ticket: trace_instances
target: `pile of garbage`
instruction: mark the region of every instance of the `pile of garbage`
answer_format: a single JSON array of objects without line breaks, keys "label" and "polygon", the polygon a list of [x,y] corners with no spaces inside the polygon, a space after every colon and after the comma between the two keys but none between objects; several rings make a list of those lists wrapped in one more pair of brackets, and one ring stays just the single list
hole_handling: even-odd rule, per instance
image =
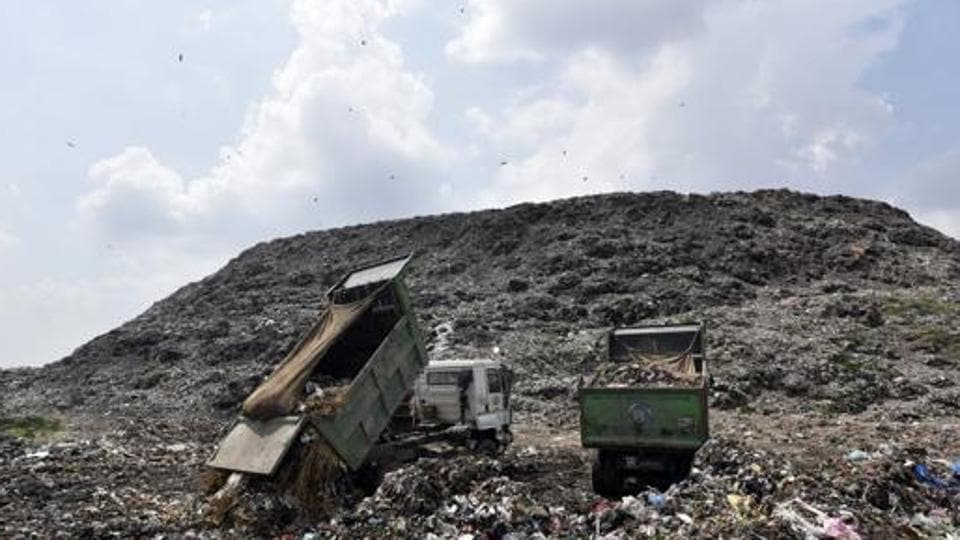
[{"label": "pile of garbage", "polygon": [[342,381],[338,381],[321,386],[312,382],[308,382],[305,386],[305,395],[303,400],[298,407],[299,411],[308,415],[323,416],[331,416],[336,414],[340,410],[350,386],[350,379]]},{"label": "pile of garbage", "polygon": [[621,363],[607,363],[599,365],[589,386],[626,387],[640,386],[651,387],[695,387],[701,385],[703,381],[701,374],[687,367],[693,364],[688,354],[669,358],[647,357],[636,355],[630,361]]},{"label": "pile of garbage", "polygon": [[234,529],[267,536],[279,531],[303,526],[311,520],[323,519],[338,512],[343,505],[355,503],[361,497],[346,466],[327,443],[311,429],[307,428],[272,476],[252,475],[207,468],[201,474],[201,483],[207,496],[200,504],[199,511],[208,525],[227,530]]},{"label": "pile of garbage", "polygon": [[[732,439],[716,438],[703,448],[689,477],[664,491],[651,488],[616,500],[599,497],[589,489],[589,455],[578,448],[514,447],[499,461],[464,454],[453,459],[423,459],[387,474],[377,492],[329,519],[312,524],[304,532],[325,537],[509,538],[584,537],[613,539],[651,537],[729,537],[828,538],[844,540],[879,537],[943,537],[960,532],[960,465],[929,459],[914,462],[908,456],[921,457],[912,450],[892,449],[864,460],[816,471],[803,470],[776,453],[747,447]],[[885,503],[875,496],[882,491],[891,499]]]}]

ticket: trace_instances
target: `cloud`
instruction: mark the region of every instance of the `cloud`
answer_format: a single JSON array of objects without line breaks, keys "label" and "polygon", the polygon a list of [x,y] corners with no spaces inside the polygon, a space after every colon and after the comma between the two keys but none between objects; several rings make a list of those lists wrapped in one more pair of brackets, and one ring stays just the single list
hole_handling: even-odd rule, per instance
[{"label": "cloud", "polygon": [[650,0],[640,1],[620,0],[603,2],[534,0],[519,2],[508,0],[470,0],[471,19],[458,36],[446,45],[447,54],[458,59],[477,62],[485,61],[540,60],[565,56],[586,47],[602,47],[631,54],[641,53],[666,41],[681,39],[702,30],[704,8],[714,0],[698,0],[679,2],[672,0]]},{"label": "cloud", "polygon": [[[915,165],[905,176],[909,181],[909,188],[901,198],[908,202],[921,207],[937,210],[949,210],[960,211],[960,144],[927,157]],[[888,188],[893,196],[903,191],[903,185],[895,184]]]},{"label": "cloud", "polygon": [[955,238],[960,239],[960,145],[934,154],[916,164],[903,177],[892,182],[887,187],[886,197],[916,209],[915,213],[919,221],[926,223]]},{"label": "cloud", "polygon": [[400,47],[383,36],[380,25],[402,7],[402,3],[367,0],[356,2],[294,2],[289,12],[301,42],[273,77],[271,94],[252,107],[237,143],[222,148],[218,161],[205,176],[187,178],[159,162],[147,148],[130,148],[96,163],[89,172],[97,187],[78,201],[79,220],[117,238],[161,234],[220,237],[225,233],[238,244],[273,235],[432,208],[441,200],[436,178],[452,155],[431,133],[425,122],[433,107],[433,95],[423,78],[406,68]]},{"label": "cloud", "polygon": [[95,221],[110,233],[123,236],[134,234],[173,232],[183,224],[193,202],[187,193],[185,180],[174,171],[161,165],[147,148],[129,147],[116,156],[99,161],[90,168],[89,176],[97,186],[93,191],[81,197],[78,203],[79,218],[86,220]]},{"label": "cloud", "polygon": [[0,253],[20,243],[20,238],[13,234],[5,230],[1,224],[0,227]]},{"label": "cloud", "polygon": [[202,10],[194,15],[190,20],[190,27],[195,30],[201,32],[208,32],[211,30],[213,23],[213,11],[208,8]]},{"label": "cloud", "polygon": [[[859,88],[858,79],[883,53],[895,47],[901,25],[900,0],[834,2],[791,1],[771,3],[727,0],[699,3],[681,19],[686,22],[639,49],[600,39],[589,31],[567,32],[560,24],[547,24],[542,35],[518,32],[538,20],[510,2],[493,0],[475,5],[480,12],[447,47],[466,60],[527,57],[556,58],[553,79],[518,94],[503,113],[477,106],[467,112],[477,132],[493,145],[506,143],[527,153],[498,174],[490,195],[494,200],[543,199],[590,191],[659,188],[694,190],[745,188],[787,183],[796,188],[823,191],[850,190],[858,160],[890,130],[895,121],[893,107],[881,97]],[[642,19],[644,25],[675,24],[668,8]],[[511,25],[494,28],[482,21],[492,13],[510,13]],[[484,40],[474,36],[485,23],[489,34]],[[521,34],[512,40],[500,34],[508,31]],[[548,20],[555,15],[542,6]]]}]

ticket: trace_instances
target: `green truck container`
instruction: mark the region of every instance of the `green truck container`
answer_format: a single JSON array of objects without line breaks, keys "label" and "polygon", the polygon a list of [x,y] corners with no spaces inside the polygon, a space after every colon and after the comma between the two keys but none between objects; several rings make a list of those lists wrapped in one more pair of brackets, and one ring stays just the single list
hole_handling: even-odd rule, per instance
[{"label": "green truck container", "polygon": [[705,329],[703,323],[691,325],[618,328],[608,332],[606,356],[599,363],[587,364],[587,381],[593,372],[635,359],[637,355],[660,356],[690,355],[695,371],[691,379],[692,383],[674,386],[635,386],[587,384],[579,390],[581,443],[584,447],[596,449],[597,453],[593,468],[593,487],[597,493],[613,495],[636,492],[645,485],[659,486],[671,483],[687,475],[696,452],[708,439],[708,417],[707,400],[708,378],[704,353]]},{"label": "green truck container", "polygon": [[327,292],[328,300],[335,304],[347,304],[376,294],[374,299],[356,321],[343,331],[317,364],[314,372],[334,379],[350,381],[339,406],[333,414],[322,415],[292,414],[266,419],[255,419],[240,415],[208,464],[217,468],[264,475],[272,475],[302,430],[310,427],[324,439],[350,469],[359,470],[389,423],[394,413],[413,387],[415,381],[427,363],[427,355],[403,278],[412,255],[356,269],[345,276]]}]

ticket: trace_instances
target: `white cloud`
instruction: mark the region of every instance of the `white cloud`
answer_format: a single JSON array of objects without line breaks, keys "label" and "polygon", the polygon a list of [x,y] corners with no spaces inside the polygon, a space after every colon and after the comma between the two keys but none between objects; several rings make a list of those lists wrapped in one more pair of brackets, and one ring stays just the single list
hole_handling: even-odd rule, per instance
[{"label": "white cloud", "polygon": [[[477,107],[467,112],[476,130],[494,145],[506,144],[528,151],[514,166],[500,170],[491,200],[543,199],[583,192],[625,188],[663,188],[701,190],[757,187],[787,181],[797,188],[821,191],[844,191],[861,156],[889,131],[894,121],[892,109],[882,98],[858,87],[858,79],[882,53],[895,47],[900,26],[899,0],[834,2],[798,0],[772,3],[731,0],[693,4],[676,31],[665,32],[640,49],[597,37],[592,31],[572,32],[551,22],[538,34],[509,32],[534,26],[538,17],[505,0],[488,0],[477,4],[478,14],[447,47],[459,57],[471,60],[526,57],[557,58],[555,78],[513,102],[502,114]],[[641,20],[643,25],[674,24],[667,8]],[[497,26],[484,19],[509,13],[510,24]],[[547,21],[557,14],[542,5]],[[561,149],[569,150],[561,160]]]},{"label": "white cloud", "polygon": [[180,175],[160,164],[148,149],[140,147],[129,147],[119,155],[99,161],[90,168],[89,175],[98,187],[78,200],[78,209],[81,219],[97,221],[111,233],[123,236],[148,232],[167,233],[175,231],[185,220],[191,201],[186,191],[186,184]]},{"label": "white cloud", "polygon": [[470,0],[471,19],[458,37],[447,44],[446,53],[461,60],[474,61],[507,60],[540,60],[578,52],[582,47],[601,46],[631,54],[642,52],[663,42],[679,39],[701,30],[703,8],[715,0],[698,0],[679,2],[675,0],[618,0],[606,2],[534,0],[519,2],[511,0]]},{"label": "white cloud", "polygon": [[20,238],[13,234],[7,231],[0,225],[0,252],[4,251],[8,248],[12,247],[20,243]]},{"label": "white cloud", "polygon": [[917,209],[916,219],[960,240],[960,145],[934,154],[919,162],[901,178],[897,178],[886,187],[886,196]]},{"label": "white cloud", "polygon": [[917,221],[926,224],[955,239],[960,240],[960,208],[955,208],[950,210],[928,210],[918,212],[916,216]]},{"label": "white cloud", "polygon": [[213,25],[213,19],[214,15],[212,9],[206,8],[195,14],[190,20],[190,27],[201,32],[209,32]]},{"label": "white cloud", "polygon": [[78,212],[83,219],[116,236],[147,235],[156,232],[219,236],[226,232],[240,244],[271,235],[365,219],[379,218],[437,204],[440,199],[434,179],[451,153],[432,136],[425,122],[433,106],[433,94],[421,77],[405,68],[402,50],[382,35],[380,25],[402,7],[401,3],[369,0],[357,2],[294,2],[289,13],[302,41],[274,76],[271,94],[252,107],[237,144],[224,147],[218,162],[204,177],[186,178],[157,161],[147,148],[129,148],[94,165],[89,173],[98,187],[79,201]]}]

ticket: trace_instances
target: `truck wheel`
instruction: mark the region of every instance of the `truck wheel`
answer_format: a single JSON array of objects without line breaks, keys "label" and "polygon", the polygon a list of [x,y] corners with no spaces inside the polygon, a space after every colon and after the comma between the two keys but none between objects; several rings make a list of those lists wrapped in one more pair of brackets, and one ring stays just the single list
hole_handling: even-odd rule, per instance
[{"label": "truck wheel", "polygon": [[500,444],[494,439],[485,438],[478,441],[477,440],[476,451],[481,454],[488,457],[496,457],[499,453]]},{"label": "truck wheel", "polygon": [[615,455],[611,455],[606,452],[598,452],[592,468],[592,481],[594,492],[600,495],[607,496],[618,496],[622,490],[622,485],[620,475],[618,468],[618,460]]},{"label": "truck wheel", "polygon": [[672,479],[670,480],[674,483],[681,481],[689,475],[695,455],[694,453],[685,453],[674,456],[670,469]]},{"label": "truck wheel", "polygon": [[601,495],[605,493],[605,487],[602,476],[602,467],[598,456],[593,460],[591,474],[592,482],[592,487],[594,492]]}]

